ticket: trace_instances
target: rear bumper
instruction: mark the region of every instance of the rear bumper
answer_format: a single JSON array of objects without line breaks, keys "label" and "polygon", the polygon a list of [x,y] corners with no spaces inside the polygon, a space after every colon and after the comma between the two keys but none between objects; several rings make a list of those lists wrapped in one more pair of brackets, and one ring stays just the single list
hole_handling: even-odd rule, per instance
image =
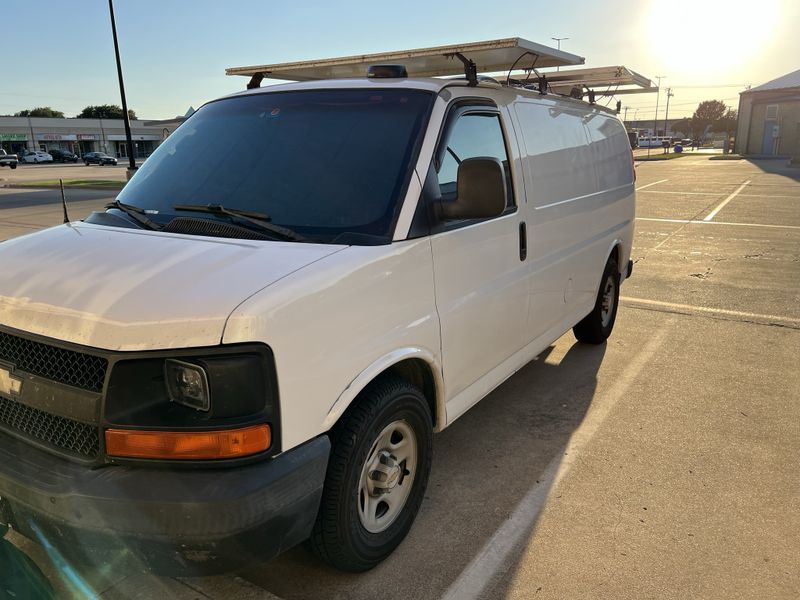
[{"label": "rear bumper", "polygon": [[109,467],[93,470],[57,458],[0,434],[0,520],[47,548],[48,553],[80,565],[105,566],[119,562],[162,574],[182,575],[226,572],[274,556],[309,537],[319,506],[331,443],[324,435],[268,461],[229,469],[180,470]]}]

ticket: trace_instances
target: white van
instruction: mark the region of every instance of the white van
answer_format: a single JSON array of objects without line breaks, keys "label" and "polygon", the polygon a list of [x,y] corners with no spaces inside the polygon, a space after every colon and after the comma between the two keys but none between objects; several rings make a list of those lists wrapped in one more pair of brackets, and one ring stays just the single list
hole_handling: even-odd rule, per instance
[{"label": "white van", "polygon": [[603,343],[614,328],[621,282],[630,275],[635,203],[633,162],[625,128],[612,112],[579,100],[486,81],[404,77],[404,69],[378,68],[368,77],[314,81],[251,90],[207,103],[165,140],[103,213],[0,243],[0,520],[72,560],[106,563],[128,554],[159,572],[221,571],[274,555],[308,538],[318,554],[341,570],[366,571],[388,556],[409,531],[424,495],[432,460],[432,433],[441,431],[571,328],[580,342]]},{"label": "white van", "polygon": [[665,141],[668,141],[672,146],[672,140],[670,137],[662,136],[656,137],[643,137],[639,138],[638,143],[638,147],[643,148],[662,148]]}]

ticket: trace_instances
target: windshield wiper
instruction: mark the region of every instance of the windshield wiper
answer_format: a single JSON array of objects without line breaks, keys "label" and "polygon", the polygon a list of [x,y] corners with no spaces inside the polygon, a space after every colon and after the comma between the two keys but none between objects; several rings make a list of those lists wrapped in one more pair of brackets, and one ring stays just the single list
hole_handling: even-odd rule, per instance
[{"label": "windshield wiper", "polygon": [[219,204],[197,205],[181,205],[172,206],[173,210],[180,211],[189,211],[202,212],[219,215],[224,215],[235,218],[250,224],[262,230],[273,234],[281,239],[300,242],[308,241],[307,238],[287,228],[270,223],[271,217],[267,214],[239,209],[231,208],[227,208]]},{"label": "windshield wiper", "polygon": [[161,230],[162,226],[153,221],[146,216],[146,212],[141,208],[115,200],[115,201],[105,205],[105,209],[115,208],[125,213],[138,223],[148,229],[153,230]]}]

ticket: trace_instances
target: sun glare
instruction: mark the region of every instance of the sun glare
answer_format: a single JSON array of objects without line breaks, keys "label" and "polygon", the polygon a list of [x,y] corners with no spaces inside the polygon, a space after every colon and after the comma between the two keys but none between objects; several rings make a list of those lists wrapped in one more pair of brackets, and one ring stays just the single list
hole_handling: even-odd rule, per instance
[{"label": "sun glare", "polygon": [[652,51],[664,69],[676,74],[681,73],[694,76],[707,75],[712,76],[735,71],[735,67],[749,61],[749,57],[758,53],[774,33],[780,13],[780,0],[673,0],[669,2],[652,2],[648,26],[649,40]]}]

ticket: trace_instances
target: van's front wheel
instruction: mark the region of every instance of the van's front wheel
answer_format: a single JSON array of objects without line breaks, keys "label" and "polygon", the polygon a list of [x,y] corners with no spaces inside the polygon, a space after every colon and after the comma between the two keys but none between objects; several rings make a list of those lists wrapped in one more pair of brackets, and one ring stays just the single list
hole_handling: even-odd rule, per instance
[{"label": "van's front wheel", "polygon": [[608,261],[604,270],[594,308],[588,315],[573,328],[573,333],[578,340],[586,343],[599,344],[605,341],[610,335],[613,329],[616,317],[619,300],[619,290],[620,276],[617,263],[612,255]]},{"label": "van's front wheel", "polygon": [[419,389],[400,378],[386,375],[368,386],[355,404],[331,432],[332,447],[320,509],[311,539],[311,546],[318,555],[336,568],[356,572],[368,570],[382,561],[401,543],[411,527],[423,498],[430,470],[432,455],[432,420],[425,398]]}]

